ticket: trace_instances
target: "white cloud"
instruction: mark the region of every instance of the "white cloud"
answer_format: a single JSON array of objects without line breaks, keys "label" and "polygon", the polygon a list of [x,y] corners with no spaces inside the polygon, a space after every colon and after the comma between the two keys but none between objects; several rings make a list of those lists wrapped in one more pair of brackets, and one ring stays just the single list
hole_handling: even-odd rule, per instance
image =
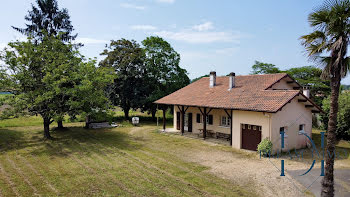
[{"label": "white cloud", "polygon": [[89,44],[105,44],[109,42],[110,41],[97,39],[92,38],[88,38],[80,37],[75,40],[76,43]]},{"label": "white cloud", "polygon": [[240,33],[220,32],[201,32],[188,30],[184,30],[184,31],[175,32],[169,31],[164,31],[154,32],[154,34],[158,35],[158,36],[174,40],[187,42],[190,43],[203,43],[224,42],[230,42],[239,43],[240,38],[242,37]]},{"label": "white cloud", "polygon": [[133,4],[127,3],[121,3],[120,6],[124,8],[128,8],[140,10],[144,10],[147,8],[145,6],[141,6]]},{"label": "white cloud", "polygon": [[162,3],[170,3],[171,4],[175,2],[175,0],[156,0],[157,2]]},{"label": "white cloud", "polygon": [[213,29],[214,27],[212,22],[205,22],[205,23],[193,26],[193,30],[194,29],[198,31],[205,31]]},{"label": "white cloud", "polygon": [[157,28],[157,27],[150,25],[135,25],[130,27],[132,28],[130,29],[139,30],[147,30],[145,31],[150,30],[156,30]]}]

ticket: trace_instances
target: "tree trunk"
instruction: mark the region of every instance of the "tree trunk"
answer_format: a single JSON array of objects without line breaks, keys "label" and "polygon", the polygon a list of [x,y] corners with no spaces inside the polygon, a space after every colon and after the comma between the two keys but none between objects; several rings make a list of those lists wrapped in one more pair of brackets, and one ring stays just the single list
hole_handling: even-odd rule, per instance
[{"label": "tree trunk", "polygon": [[87,114],[85,121],[85,129],[89,129],[90,120],[90,116],[88,115]]},{"label": "tree trunk", "polygon": [[50,134],[49,128],[50,122],[50,118],[43,118],[44,122],[44,138],[49,139],[53,139]]},{"label": "tree trunk", "polygon": [[151,113],[152,115],[152,119],[155,123],[156,119],[156,115],[157,109],[152,109]]},{"label": "tree trunk", "polygon": [[[326,157],[325,175],[322,181],[322,187],[321,196],[324,197],[329,197],[334,196],[334,164],[335,156],[332,156],[335,150],[336,138],[337,121],[338,105],[338,100],[340,88],[340,73],[338,70],[335,75],[331,80],[331,98],[329,118],[328,125],[327,140],[326,151],[328,151],[324,154],[329,157]],[[326,153],[329,151],[330,155]]]},{"label": "tree trunk", "polygon": [[128,107],[124,108],[123,108],[125,119],[125,120],[129,120],[129,112],[130,108]]},{"label": "tree trunk", "polygon": [[59,129],[63,129],[64,128],[63,123],[63,121],[62,120],[58,120],[57,123],[57,128]]}]

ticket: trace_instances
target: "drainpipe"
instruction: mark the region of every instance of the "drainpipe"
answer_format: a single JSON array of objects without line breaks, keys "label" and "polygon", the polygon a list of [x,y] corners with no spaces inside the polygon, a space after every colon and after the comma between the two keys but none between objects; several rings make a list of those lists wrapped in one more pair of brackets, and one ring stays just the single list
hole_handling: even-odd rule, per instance
[{"label": "drainpipe", "polygon": [[269,123],[268,122],[269,126],[269,140],[272,141],[271,130],[271,114],[268,114],[264,112],[264,117],[265,115],[268,119]]}]

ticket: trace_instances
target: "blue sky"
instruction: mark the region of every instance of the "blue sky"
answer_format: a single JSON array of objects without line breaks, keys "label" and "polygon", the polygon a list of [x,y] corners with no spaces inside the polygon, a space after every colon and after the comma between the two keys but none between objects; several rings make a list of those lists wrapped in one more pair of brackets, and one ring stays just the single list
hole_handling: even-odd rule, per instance
[{"label": "blue sky", "polygon": [[[157,35],[162,37],[169,42],[181,56],[181,66],[189,72],[190,79],[209,73],[213,69],[220,75],[225,75],[232,71],[239,75],[249,74],[255,60],[274,64],[283,69],[315,64],[313,62],[309,62],[304,50],[300,43],[299,37],[312,31],[307,22],[307,16],[316,6],[323,4],[321,0],[232,0],[209,1],[199,0],[76,0],[59,0],[59,6],[68,9],[79,41],[86,45],[80,50],[86,56],[101,59],[100,54],[108,42],[112,39],[116,40],[121,38],[132,39],[140,42],[148,36]],[[0,10],[0,44],[1,48],[8,42],[17,38],[23,39],[23,36],[12,30],[11,25],[21,27],[25,24],[24,17],[34,0],[2,0]],[[341,81],[345,84],[350,84],[350,76]]]}]

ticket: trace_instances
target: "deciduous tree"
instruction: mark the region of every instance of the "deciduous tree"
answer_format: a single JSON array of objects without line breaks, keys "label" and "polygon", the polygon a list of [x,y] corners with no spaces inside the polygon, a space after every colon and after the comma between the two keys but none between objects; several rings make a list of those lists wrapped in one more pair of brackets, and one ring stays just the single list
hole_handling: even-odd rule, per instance
[{"label": "deciduous tree", "polygon": [[100,62],[100,67],[113,68],[115,75],[114,83],[108,87],[108,94],[113,104],[119,106],[123,109],[126,119],[129,119],[129,110],[139,108],[143,106],[146,100],[149,93],[148,89],[148,85],[145,80],[146,74],[146,68],[144,63],[145,59],[144,51],[136,41],[132,40],[121,39],[116,41],[112,40],[110,44],[107,47],[101,54],[106,56],[105,59]]},{"label": "deciduous tree", "polygon": [[73,91],[75,84],[79,82],[79,78],[73,77],[78,75],[79,65],[82,60],[79,53],[72,44],[64,44],[61,39],[53,36],[45,36],[40,43],[35,43],[30,39],[24,42],[16,41],[9,44],[9,48],[5,50],[2,56],[2,60],[7,64],[7,70],[11,72],[11,78],[13,85],[14,102],[12,102],[13,108],[18,112],[27,111],[32,114],[39,114],[43,118],[44,126],[44,137],[50,139],[51,137],[49,130],[49,126],[52,122],[54,117],[57,116],[61,109],[67,107],[62,105],[61,101],[66,96],[69,98],[74,98]]},{"label": "deciduous tree", "polygon": [[171,46],[168,42],[163,39],[159,37],[151,36],[142,41],[146,57],[145,63],[147,71],[147,75],[146,77],[149,90],[149,95],[143,109],[150,111],[154,120],[157,107],[153,102],[167,95],[172,93],[181,88],[189,84],[190,80],[187,75],[187,71],[179,66],[180,60],[180,56]]},{"label": "deciduous tree", "polygon": [[267,63],[259,62],[260,61],[255,61],[255,63],[252,67],[253,71],[252,70],[252,74],[268,74],[279,73],[282,71],[277,67],[275,66],[277,65]]}]

